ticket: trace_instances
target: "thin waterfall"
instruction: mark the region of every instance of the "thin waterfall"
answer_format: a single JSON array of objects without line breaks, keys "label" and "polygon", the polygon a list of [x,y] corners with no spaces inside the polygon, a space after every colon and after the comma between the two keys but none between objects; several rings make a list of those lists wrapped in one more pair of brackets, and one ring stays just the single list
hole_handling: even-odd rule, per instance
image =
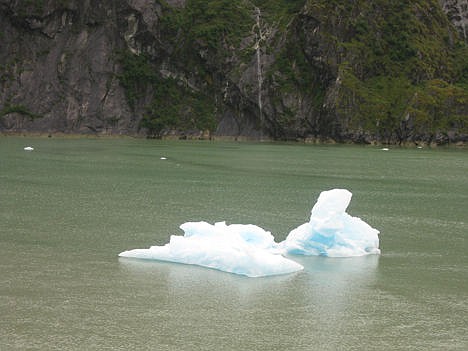
[{"label": "thin waterfall", "polygon": [[256,22],[253,28],[255,31],[255,35],[256,39],[255,43],[254,48],[256,52],[257,70],[257,77],[258,89],[257,100],[259,112],[260,120],[260,127],[262,135],[263,136],[264,119],[263,114],[262,88],[263,84],[263,77],[261,57],[261,43],[266,37],[266,32],[262,31],[261,24],[261,12],[258,7],[254,6]]}]

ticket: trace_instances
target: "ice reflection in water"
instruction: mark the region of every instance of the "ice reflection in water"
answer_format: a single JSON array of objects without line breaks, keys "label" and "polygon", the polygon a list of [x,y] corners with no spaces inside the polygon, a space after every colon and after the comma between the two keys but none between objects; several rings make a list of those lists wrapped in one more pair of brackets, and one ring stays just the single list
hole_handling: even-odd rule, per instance
[{"label": "ice reflection in water", "polygon": [[145,261],[119,259],[120,265],[130,283],[140,287],[139,294],[146,294],[148,304],[145,308],[154,312],[153,328],[159,331],[161,339],[175,331],[186,331],[186,335],[178,335],[175,347],[182,347],[188,342],[203,349],[247,349],[268,350],[285,348],[294,349],[305,349],[316,343],[340,347],[339,335],[355,333],[357,323],[371,323],[369,319],[365,322],[359,318],[361,305],[368,305],[380,256],[374,255],[349,259],[314,257],[293,257],[305,267],[304,271],[288,275],[252,279],[234,274],[221,274],[217,271],[195,266]]}]

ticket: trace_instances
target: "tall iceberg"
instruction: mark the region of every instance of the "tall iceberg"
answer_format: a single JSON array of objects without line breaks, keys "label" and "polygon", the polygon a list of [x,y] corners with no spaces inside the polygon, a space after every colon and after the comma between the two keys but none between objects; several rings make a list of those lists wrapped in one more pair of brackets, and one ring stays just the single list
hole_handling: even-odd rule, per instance
[{"label": "tall iceberg", "polygon": [[273,237],[270,233],[255,225],[232,224],[227,226],[225,222],[219,222],[212,225],[206,222],[186,222],[179,227],[184,231],[184,236],[171,236],[169,243],[163,246],[153,246],[148,249],[136,249],[123,252],[118,255],[121,257],[158,260],[197,265],[251,277],[259,277],[291,273],[302,270],[303,266],[282,256],[279,252]]},{"label": "tall iceberg", "polygon": [[286,239],[279,245],[285,253],[304,255],[317,255],[333,257],[342,257],[361,256],[369,254],[380,254],[378,231],[359,218],[350,216],[346,211],[352,197],[352,193],[345,189],[334,189],[321,193],[311,212],[310,221],[301,225],[290,232]]}]

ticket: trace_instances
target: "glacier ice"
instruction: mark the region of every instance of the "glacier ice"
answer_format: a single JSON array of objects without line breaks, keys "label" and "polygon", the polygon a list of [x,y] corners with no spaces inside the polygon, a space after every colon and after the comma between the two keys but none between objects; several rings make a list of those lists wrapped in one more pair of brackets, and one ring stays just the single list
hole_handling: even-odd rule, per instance
[{"label": "glacier ice", "polygon": [[119,253],[120,257],[158,260],[202,266],[251,277],[258,277],[291,273],[304,269],[302,265],[284,257],[279,253],[277,246],[271,233],[255,225],[232,224],[227,226],[225,222],[218,222],[213,225],[206,222],[186,222],[179,227],[185,232],[184,236],[172,235],[169,243],[163,246],[153,246],[148,249],[136,249]]},{"label": "glacier ice", "polygon": [[345,212],[351,200],[352,193],[345,189],[333,189],[321,193],[311,212],[310,221],[301,225],[290,232],[285,240],[280,245],[284,252],[291,254],[314,255],[319,255],[333,257],[344,257],[361,256],[369,254],[379,254],[379,231],[373,228],[358,217],[353,217]]},{"label": "glacier ice", "polygon": [[262,228],[252,224],[234,224],[228,225],[224,222],[218,222],[213,225],[206,222],[188,222],[181,225],[184,235],[172,235],[168,244],[161,246],[153,246],[147,249],[135,249],[119,253],[121,257],[168,261],[177,263],[192,264],[251,277],[258,277],[291,273],[303,270],[303,265],[283,256],[288,254],[297,255],[318,255],[334,257],[344,257],[361,256],[369,254],[379,254],[379,231],[373,228],[359,218],[350,216],[346,211],[353,195],[346,189],[334,189],[321,193],[311,212],[310,221],[292,230],[283,242],[276,243],[272,234]]}]

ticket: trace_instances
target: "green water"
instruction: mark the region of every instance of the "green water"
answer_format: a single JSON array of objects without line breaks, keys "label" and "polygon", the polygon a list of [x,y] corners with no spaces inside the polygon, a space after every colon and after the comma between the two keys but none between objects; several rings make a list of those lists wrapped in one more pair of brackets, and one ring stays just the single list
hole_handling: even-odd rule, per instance
[{"label": "green water", "polygon": [[[467,255],[468,219],[468,151],[453,149],[394,149],[383,151],[376,147],[291,145],[208,142],[174,142],[122,139],[0,138],[0,350],[464,350],[468,349],[468,268]],[[382,255],[347,259],[307,257],[294,258],[306,267],[304,271],[290,275],[253,279],[193,266],[119,259],[116,254],[124,250],[166,244],[171,234],[182,234],[178,227],[182,222],[204,220],[211,222],[225,220],[229,223],[253,223],[271,231],[280,242],[291,229],[308,220],[310,211],[321,190],[346,187],[354,194],[348,213],[362,218],[380,231]],[[31,153],[22,149],[29,145],[35,148]]]}]

